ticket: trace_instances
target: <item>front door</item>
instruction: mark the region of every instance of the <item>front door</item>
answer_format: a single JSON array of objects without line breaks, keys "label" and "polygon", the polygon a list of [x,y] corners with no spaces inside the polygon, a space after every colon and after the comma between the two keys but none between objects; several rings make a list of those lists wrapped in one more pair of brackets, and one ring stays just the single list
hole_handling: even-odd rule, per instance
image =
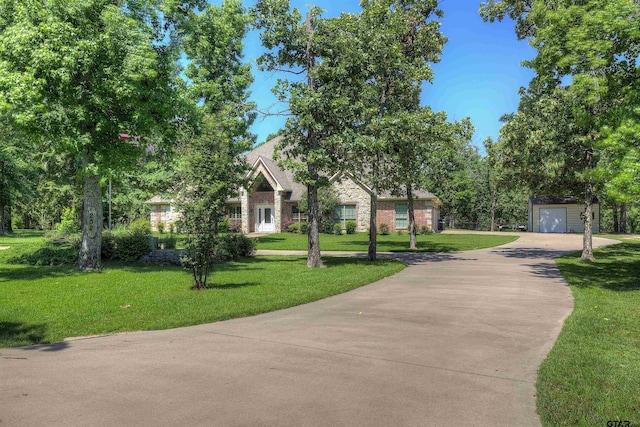
[{"label": "front door", "polygon": [[259,232],[275,232],[275,225],[274,210],[272,206],[264,206],[258,207],[257,230]]}]

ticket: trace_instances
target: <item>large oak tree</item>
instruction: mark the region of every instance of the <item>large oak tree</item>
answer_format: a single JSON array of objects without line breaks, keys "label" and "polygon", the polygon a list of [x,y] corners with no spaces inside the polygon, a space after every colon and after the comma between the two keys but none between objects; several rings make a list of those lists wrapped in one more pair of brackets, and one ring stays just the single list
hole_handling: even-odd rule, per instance
[{"label": "large oak tree", "polygon": [[[203,1],[184,2],[141,0],[0,0],[0,114],[15,127],[54,144],[57,152],[70,153],[81,161],[84,186],[82,242],[77,264],[79,270],[100,270],[101,231],[103,222],[101,177],[106,169],[117,170],[135,160],[144,151],[144,139],[158,126],[176,117],[175,103],[177,86],[175,80],[179,45],[175,30],[187,11]],[[137,142],[118,138],[122,131],[141,137]]]}]

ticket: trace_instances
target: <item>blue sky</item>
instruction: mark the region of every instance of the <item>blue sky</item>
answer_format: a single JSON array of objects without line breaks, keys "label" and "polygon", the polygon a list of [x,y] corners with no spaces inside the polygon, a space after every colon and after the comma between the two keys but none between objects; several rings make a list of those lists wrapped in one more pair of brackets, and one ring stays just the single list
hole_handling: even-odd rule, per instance
[{"label": "blue sky", "polygon": [[[458,0],[445,0],[440,3],[444,13],[441,30],[449,40],[444,48],[440,63],[433,65],[435,76],[433,84],[425,84],[422,99],[422,105],[428,105],[435,111],[445,111],[450,120],[459,120],[469,116],[476,129],[472,142],[483,152],[482,141],[488,136],[497,138],[500,126],[499,119],[503,114],[516,111],[519,99],[518,90],[521,86],[526,86],[533,75],[531,71],[521,66],[521,60],[533,58],[534,51],[527,43],[516,39],[512,22],[484,23],[478,13],[480,1]],[[266,109],[276,101],[270,91],[278,77],[272,73],[262,73],[254,66],[255,81],[251,88],[252,98],[260,109]],[[292,5],[305,12],[308,4],[314,4],[326,10],[325,17],[337,16],[342,12],[359,12],[359,0],[292,0]],[[285,117],[258,117],[251,130],[258,136],[257,141],[262,142],[270,133],[274,133],[284,125]],[[245,60],[253,62],[261,54],[261,48],[257,32],[251,32],[247,38],[245,48]],[[255,2],[244,0],[245,5],[249,6]],[[219,4],[220,0],[210,0],[215,4]]]}]

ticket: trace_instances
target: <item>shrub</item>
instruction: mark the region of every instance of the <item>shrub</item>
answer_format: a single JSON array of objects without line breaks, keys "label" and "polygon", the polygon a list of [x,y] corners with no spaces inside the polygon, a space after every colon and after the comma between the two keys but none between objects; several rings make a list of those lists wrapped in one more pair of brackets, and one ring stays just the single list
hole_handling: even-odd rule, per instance
[{"label": "shrub", "polygon": [[104,259],[112,259],[114,254],[116,245],[116,241],[114,235],[110,232],[102,232],[101,253],[101,257]]},{"label": "shrub", "polygon": [[222,263],[243,257],[251,256],[255,253],[256,247],[255,241],[241,234],[228,234],[218,236],[215,245],[213,256],[216,263]]},{"label": "shrub", "polygon": [[79,231],[79,225],[77,222],[77,217],[76,213],[75,208],[64,208],[61,219],[61,222],[56,224],[55,227],[56,232],[65,235],[69,235],[78,231]]},{"label": "shrub", "polygon": [[9,264],[25,264],[38,266],[72,265],[77,261],[78,253],[78,248],[73,247],[74,243],[72,240],[78,240],[77,236],[73,239],[67,236],[62,236],[56,235],[45,241],[42,247],[31,253],[26,253],[8,260]]},{"label": "shrub", "polygon": [[294,233],[300,233],[301,225],[302,224],[294,223],[292,224],[290,224],[287,228],[287,232]]},{"label": "shrub", "polygon": [[379,226],[379,230],[380,234],[384,235],[388,235],[389,233],[389,226],[385,223],[381,223]]},{"label": "shrub", "polygon": [[241,233],[242,231],[242,225],[241,221],[236,220],[230,222],[229,232],[236,233]]},{"label": "shrub", "polygon": [[321,222],[319,226],[319,231],[326,234],[335,234],[335,230],[334,226],[335,224],[332,219],[332,221],[330,222]]},{"label": "shrub", "polygon": [[342,228],[341,224],[337,223],[333,225],[333,233],[336,235],[341,235],[342,233]]},{"label": "shrub", "polygon": [[175,249],[176,247],[178,238],[172,235],[170,235],[170,236],[159,239],[159,245],[163,245],[164,249]]},{"label": "shrub", "polygon": [[301,222],[300,225],[300,233],[303,234],[307,234],[308,230],[308,223],[306,222]]},{"label": "shrub", "polygon": [[169,232],[170,234],[174,234],[176,230],[175,227],[176,226],[172,223],[170,223],[169,226]]},{"label": "shrub", "polygon": [[402,235],[404,234],[402,230],[397,230],[396,233],[397,231],[397,235]]},{"label": "shrub", "polygon": [[346,222],[346,234],[355,234],[357,225],[354,221],[350,221]]},{"label": "shrub", "polygon": [[217,225],[218,227],[218,232],[223,233],[229,232],[231,227],[231,222],[229,218],[228,217],[224,217],[221,221],[219,221]]},{"label": "shrub", "polygon": [[142,218],[140,218],[133,221],[127,228],[127,230],[133,233],[140,233],[144,235],[151,234],[151,224],[149,221]]},{"label": "shrub", "polygon": [[134,261],[147,254],[153,249],[148,238],[149,233],[146,233],[145,227],[141,224],[140,226],[132,227],[121,233],[115,234],[115,248],[113,252],[113,259],[118,259],[124,261]]},{"label": "shrub", "polygon": [[420,229],[420,234],[425,235],[429,235],[434,233],[430,226],[422,226]]},{"label": "shrub", "polygon": [[160,221],[157,225],[158,232],[161,234],[165,233],[164,232],[164,224],[161,222]]}]

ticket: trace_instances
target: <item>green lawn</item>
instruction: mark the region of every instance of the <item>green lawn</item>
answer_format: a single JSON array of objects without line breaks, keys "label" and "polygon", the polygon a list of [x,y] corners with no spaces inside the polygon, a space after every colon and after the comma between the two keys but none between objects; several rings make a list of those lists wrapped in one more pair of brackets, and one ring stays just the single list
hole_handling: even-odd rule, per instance
[{"label": "green lawn", "polygon": [[606,426],[608,421],[629,421],[631,425],[640,425],[640,240],[627,240],[623,243],[594,251],[598,262],[591,264],[580,261],[578,255],[562,257],[556,261],[575,296],[575,309],[567,320],[558,340],[540,369],[537,386],[538,392],[538,409],[544,426]]},{"label": "green lawn", "polygon": [[[418,252],[451,252],[480,249],[502,245],[516,240],[518,236],[500,235],[470,234],[431,234],[431,235],[418,235]],[[368,233],[358,233],[351,235],[340,235],[320,234],[320,246],[322,251],[349,251],[366,252],[368,248]],[[281,233],[258,237],[257,249],[272,250],[307,250],[307,234]],[[378,235],[377,248],[378,252],[409,252],[409,236],[406,232],[401,235],[395,233],[387,235]]]},{"label": "green lawn", "polygon": [[20,234],[14,237],[0,237],[0,246],[12,246],[9,250],[0,251],[0,347],[18,346],[59,341],[67,337],[126,331],[164,329],[205,323],[262,313],[305,303],[348,291],[391,275],[403,269],[404,265],[398,261],[384,260],[373,263],[361,259],[341,258],[324,258],[327,269],[308,269],[305,257],[253,257],[219,266],[210,280],[211,289],[203,291],[190,291],[191,278],[188,272],[178,267],[115,264],[107,263],[101,273],[79,273],[68,267],[41,267],[7,264],[5,260],[21,253],[35,250],[43,243],[39,233]]}]

